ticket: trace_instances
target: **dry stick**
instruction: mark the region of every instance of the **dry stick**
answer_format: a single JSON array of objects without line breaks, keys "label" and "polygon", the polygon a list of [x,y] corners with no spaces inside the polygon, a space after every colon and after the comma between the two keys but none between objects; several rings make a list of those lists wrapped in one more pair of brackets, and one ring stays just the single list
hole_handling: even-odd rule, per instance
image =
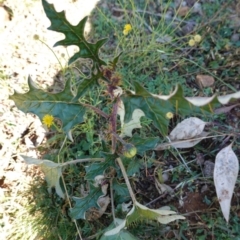
[{"label": "dry stick", "polygon": [[103,117],[107,119],[109,118],[109,115],[108,115],[99,109],[89,104],[82,103],[80,104],[91,109],[95,112],[102,116]]},{"label": "dry stick", "polygon": [[133,202],[134,205],[137,201],[134,194],[128,178],[125,168],[122,162],[121,158],[118,158],[116,159],[122,172],[123,176],[129,192]]}]

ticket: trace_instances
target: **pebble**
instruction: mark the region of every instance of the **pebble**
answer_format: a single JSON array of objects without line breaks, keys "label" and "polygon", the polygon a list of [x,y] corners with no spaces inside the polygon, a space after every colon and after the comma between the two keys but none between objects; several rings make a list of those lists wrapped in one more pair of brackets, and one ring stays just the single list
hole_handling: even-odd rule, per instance
[{"label": "pebble", "polygon": [[201,88],[210,87],[214,85],[215,81],[213,77],[208,75],[197,75],[196,78],[196,82],[199,86]]},{"label": "pebble", "polygon": [[240,37],[240,34],[233,34],[231,37],[231,41],[234,42],[235,42],[239,41]]}]

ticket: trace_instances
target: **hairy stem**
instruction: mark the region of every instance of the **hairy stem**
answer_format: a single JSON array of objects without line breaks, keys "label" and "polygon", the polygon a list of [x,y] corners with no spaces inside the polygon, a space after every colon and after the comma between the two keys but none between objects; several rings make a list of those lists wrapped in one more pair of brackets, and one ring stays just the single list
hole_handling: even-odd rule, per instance
[{"label": "hairy stem", "polygon": [[116,138],[114,134],[116,134],[117,126],[117,119],[118,103],[119,99],[117,97],[117,99],[113,106],[113,109],[110,119],[111,132],[113,133],[112,136],[112,152],[114,153],[116,149]]}]

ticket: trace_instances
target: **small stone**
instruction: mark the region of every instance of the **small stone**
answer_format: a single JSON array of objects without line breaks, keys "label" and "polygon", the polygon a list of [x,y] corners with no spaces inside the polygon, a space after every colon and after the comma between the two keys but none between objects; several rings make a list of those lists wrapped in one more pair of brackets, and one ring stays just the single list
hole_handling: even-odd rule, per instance
[{"label": "small stone", "polygon": [[199,86],[201,88],[210,87],[214,85],[215,81],[213,77],[208,75],[197,75],[196,78],[196,82]]},{"label": "small stone", "polygon": [[213,177],[213,173],[215,164],[212,162],[208,160],[204,162],[203,175],[206,177]]},{"label": "small stone", "polygon": [[182,31],[183,35],[186,35],[193,31],[195,26],[197,25],[193,22],[189,22],[187,23],[182,27]]},{"label": "small stone", "polygon": [[181,17],[182,17],[186,16],[189,12],[190,8],[187,6],[183,6],[185,7],[180,7],[177,12],[177,15]]},{"label": "small stone", "polygon": [[239,41],[240,37],[240,34],[233,34],[231,38],[232,43],[233,42],[235,42]]}]

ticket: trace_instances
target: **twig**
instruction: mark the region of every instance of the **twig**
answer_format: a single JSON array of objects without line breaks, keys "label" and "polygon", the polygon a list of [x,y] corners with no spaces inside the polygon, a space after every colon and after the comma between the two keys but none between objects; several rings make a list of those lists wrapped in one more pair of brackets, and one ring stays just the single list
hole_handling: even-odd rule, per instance
[{"label": "twig", "polygon": [[129,192],[132,199],[134,205],[136,203],[136,199],[131,186],[129,180],[124,166],[122,162],[121,158],[117,158],[116,160],[118,163],[121,170],[126,184]]},{"label": "twig", "polygon": [[107,119],[109,118],[109,115],[108,115],[99,109],[89,104],[83,103],[80,104],[91,109],[95,112],[102,116],[103,117]]}]

